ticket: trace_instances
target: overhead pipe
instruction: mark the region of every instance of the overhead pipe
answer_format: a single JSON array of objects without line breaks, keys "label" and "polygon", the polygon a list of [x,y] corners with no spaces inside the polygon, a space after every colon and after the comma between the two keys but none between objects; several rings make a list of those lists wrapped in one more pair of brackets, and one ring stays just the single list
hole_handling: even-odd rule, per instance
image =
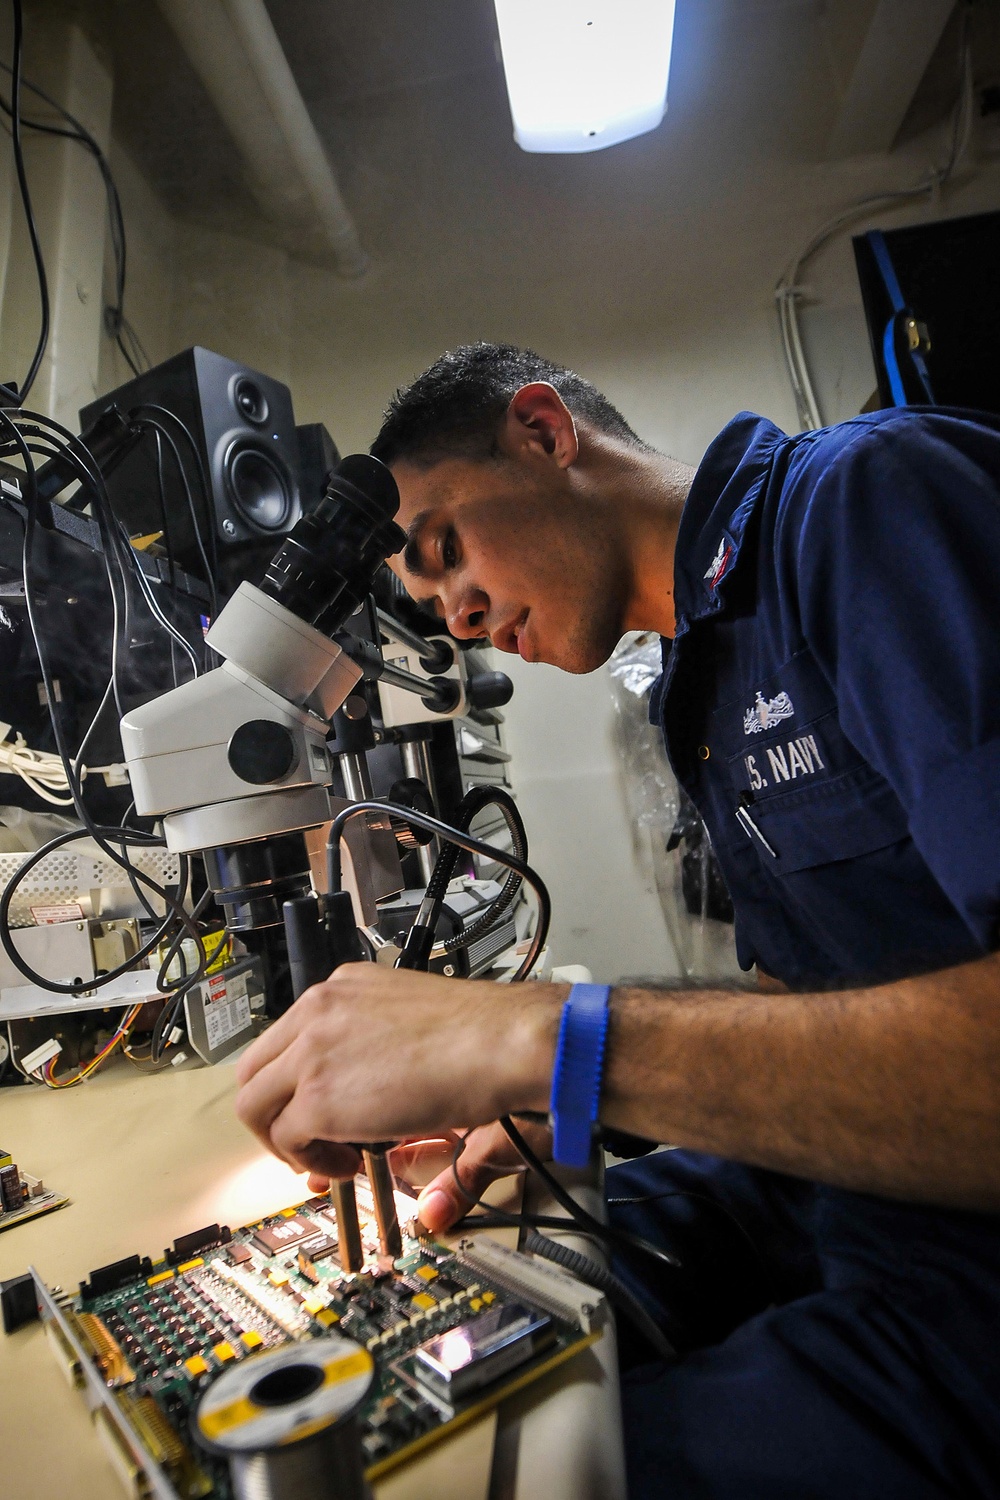
[{"label": "overhead pipe", "polygon": [[300,216],[302,200],[306,199],[333,253],[339,274],[355,278],[363,274],[368,264],[352,216],[346,206],[329,161],[262,0],[158,0],[162,12],[171,25],[245,161],[255,196],[269,215],[277,219]]}]

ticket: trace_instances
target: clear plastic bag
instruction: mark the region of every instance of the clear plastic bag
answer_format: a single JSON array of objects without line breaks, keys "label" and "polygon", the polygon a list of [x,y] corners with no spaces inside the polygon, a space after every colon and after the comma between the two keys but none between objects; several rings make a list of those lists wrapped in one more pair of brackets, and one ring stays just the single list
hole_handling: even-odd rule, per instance
[{"label": "clear plastic bag", "polygon": [[666,756],[661,732],[648,721],[650,690],[662,671],[661,639],[652,633],[626,637],[617,647],[608,664],[613,698],[617,714],[618,744],[624,767],[626,796],[633,823],[639,827],[662,830],[667,837],[676,824],[680,807],[679,788]]},{"label": "clear plastic bag", "polygon": [[661,638],[649,632],[624,638],[608,662],[612,695],[616,711],[616,737],[636,853],[652,876],[682,979],[694,981],[742,977],[736,959],[732,925],[732,907],[707,831],[692,802],[678,784],[667,757],[661,729],[649,722],[649,694],[662,669]]}]

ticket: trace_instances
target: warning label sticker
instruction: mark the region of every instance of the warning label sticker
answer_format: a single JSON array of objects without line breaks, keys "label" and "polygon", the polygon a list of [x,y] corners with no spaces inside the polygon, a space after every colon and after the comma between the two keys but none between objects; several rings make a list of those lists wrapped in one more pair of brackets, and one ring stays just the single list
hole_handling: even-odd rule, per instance
[{"label": "warning label sticker", "polygon": [[71,921],[77,921],[83,919],[84,913],[80,904],[75,902],[67,902],[58,904],[30,906],[31,915],[37,925],[48,925]]}]

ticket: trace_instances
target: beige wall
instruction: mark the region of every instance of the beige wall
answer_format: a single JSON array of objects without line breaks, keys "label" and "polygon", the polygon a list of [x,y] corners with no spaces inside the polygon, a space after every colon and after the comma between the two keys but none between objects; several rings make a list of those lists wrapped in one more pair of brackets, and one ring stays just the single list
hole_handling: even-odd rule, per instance
[{"label": "beige wall", "polygon": [[[774,281],[790,255],[830,213],[863,194],[917,178],[941,143],[937,136],[889,157],[834,164],[761,158],[749,176],[723,168],[708,195],[695,187],[712,163],[687,163],[690,192],[680,191],[670,210],[565,245],[565,253],[539,252],[534,275],[531,246],[517,245],[518,276],[504,276],[506,223],[499,208],[491,263],[464,264],[460,224],[395,260],[372,244],[373,268],[362,282],[343,282],[327,270],[292,262],[280,251],[171,221],[123,151],[112,150],[129,230],[129,315],[154,362],[195,341],[289,381],[299,421],[324,420],[344,452],[368,445],[388,395],[451,344],[483,336],[525,342],[582,370],[606,390],[644,437],[680,458],[697,462],[713,434],[738,408],[751,407],[792,428],[794,411],[780,356],[772,293]],[[671,971],[675,965],[651,881],[626,824],[611,736],[611,706],[603,673],[577,680],[513,662],[517,692],[508,712],[517,779],[539,868],[551,880],[557,905],[553,939],[556,960],[587,962],[599,977]],[[874,385],[848,238],[842,235],[808,270],[815,299],[803,319],[826,417],[833,421],[857,412]],[[941,200],[878,216],[884,224],[997,207],[1000,197],[1000,169],[994,160],[958,181]],[[32,316],[31,293],[13,255],[3,297],[4,376],[23,362]],[[106,391],[127,376],[124,364],[105,338],[92,348],[66,356],[66,378],[56,371],[55,400],[66,410],[79,387],[81,367]],[[77,72],[93,79],[100,71],[77,48]],[[41,178],[57,169],[43,166],[40,150],[32,168]],[[0,165],[0,211],[10,196]],[[0,224],[0,273],[8,242]]]}]

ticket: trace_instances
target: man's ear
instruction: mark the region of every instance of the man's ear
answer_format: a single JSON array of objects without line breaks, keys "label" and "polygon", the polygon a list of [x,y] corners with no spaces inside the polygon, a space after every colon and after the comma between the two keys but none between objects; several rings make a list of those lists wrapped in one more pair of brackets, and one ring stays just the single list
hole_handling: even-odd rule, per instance
[{"label": "man's ear", "polygon": [[579,450],[579,442],[574,418],[556,389],[550,383],[538,381],[521,387],[511,399],[500,434],[501,446],[510,456],[526,451],[540,452],[556,462],[558,467],[566,468],[576,460]]}]

